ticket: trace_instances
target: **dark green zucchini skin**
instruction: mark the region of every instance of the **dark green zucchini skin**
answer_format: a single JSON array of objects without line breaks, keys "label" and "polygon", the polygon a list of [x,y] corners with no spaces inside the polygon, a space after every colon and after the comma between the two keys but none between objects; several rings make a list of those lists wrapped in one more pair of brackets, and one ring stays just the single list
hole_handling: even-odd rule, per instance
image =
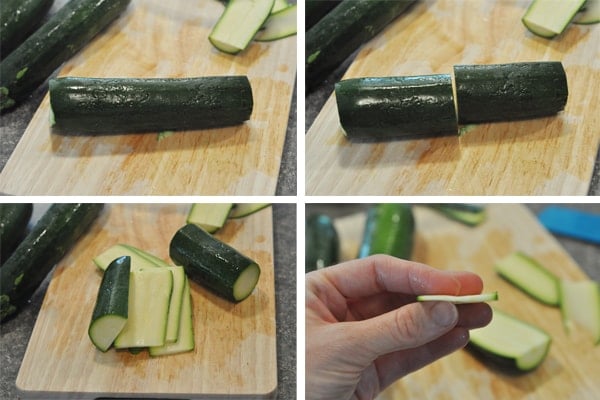
[{"label": "dark green zucchini skin", "polygon": [[38,27],[44,17],[52,6],[54,0],[3,0],[0,3],[0,53],[2,58],[4,58],[22,43],[25,39],[34,29]]},{"label": "dark green zucchini skin", "polygon": [[307,31],[313,26],[321,19],[341,2],[341,0],[306,0],[305,5],[305,30]]},{"label": "dark green zucchini skin", "polygon": [[306,32],[305,43],[305,76],[307,92],[320,83],[348,57],[363,44],[370,40],[380,32],[391,22],[411,5],[416,0],[399,0],[395,1],[381,0],[358,1],[352,0],[345,0],[333,9]]},{"label": "dark green zucchini skin", "polygon": [[309,272],[338,263],[340,247],[339,237],[330,217],[323,214],[312,214],[306,218],[305,225],[305,272]]},{"label": "dark green zucchini skin", "polygon": [[521,63],[486,65],[460,65],[454,66],[454,72],[459,124],[504,121],[543,117],[555,114],[564,109],[568,96],[567,78],[561,62],[525,62]]},{"label": "dark green zucchini skin", "polygon": [[449,74],[406,77],[381,77],[346,79],[335,84],[335,95],[341,125],[348,139],[383,139],[403,137],[456,135],[458,131],[451,79]]},{"label": "dark green zucchini skin", "polygon": [[210,77],[184,78],[179,79],[89,78],[67,77],[50,80],[50,101],[55,123],[55,128],[62,133],[118,133],[213,128],[241,124],[250,117],[253,106],[252,90],[247,76],[214,76]]},{"label": "dark green zucchini skin", "polygon": [[258,264],[227,244],[219,240],[195,224],[187,224],[176,232],[170,243],[170,258],[178,265],[182,265],[189,278],[220,296],[232,302],[238,302],[233,293],[233,287],[237,279],[244,270],[250,266],[257,266]]},{"label": "dark green zucchini skin", "polygon": [[50,76],[62,63],[68,60],[120,15],[127,7],[131,0],[72,0],[59,10],[46,22],[0,63],[0,111],[8,110],[26,98]]},{"label": "dark green zucchini skin", "polygon": [[30,219],[33,211],[33,205],[29,203],[2,203],[0,206],[0,265],[2,265],[14,249],[17,244],[23,239]]},{"label": "dark green zucchini skin", "polygon": [[103,204],[53,204],[40,219],[25,238],[15,250],[0,270],[0,322],[13,315],[14,315],[33,293],[53,267],[66,254],[97,218],[103,208]]},{"label": "dark green zucchini skin", "polygon": [[476,358],[484,363],[500,372],[510,375],[523,375],[531,370],[522,370],[517,366],[516,361],[512,358],[493,353],[487,349],[479,346],[472,342],[469,342],[465,348]]},{"label": "dark green zucchini skin", "polygon": [[361,245],[359,251],[358,258],[363,258],[371,255],[380,254],[384,254],[407,260],[411,260],[414,243],[415,221],[411,205],[405,204],[399,204],[385,203],[372,206],[367,213],[367,219]]}]

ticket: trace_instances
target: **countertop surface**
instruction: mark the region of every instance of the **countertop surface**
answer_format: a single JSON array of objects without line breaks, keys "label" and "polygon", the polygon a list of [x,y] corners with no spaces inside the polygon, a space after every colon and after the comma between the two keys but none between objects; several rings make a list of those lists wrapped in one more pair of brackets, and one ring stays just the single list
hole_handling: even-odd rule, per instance
[{"label": "countertop surface", "polygon": [[[273,215],[276,305],[277,353],[277,376],[278,382],[277,399],[296,399],[296,394],[296,248],[289,243],[296,243],[296,210],[294,204],[274,204],[273,209]],[[33,296],[29,305],[22,310],[17,316],[0,326],[0,399],[5,400],[19,399],[15,383],[21,363],[49,282],[48,277]]]}]

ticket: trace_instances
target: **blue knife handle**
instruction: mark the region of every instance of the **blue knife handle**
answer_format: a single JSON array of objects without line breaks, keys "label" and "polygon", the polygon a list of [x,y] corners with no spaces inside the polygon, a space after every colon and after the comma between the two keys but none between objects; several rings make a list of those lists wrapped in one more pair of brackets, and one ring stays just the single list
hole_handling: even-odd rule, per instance
[{"label": "blue knife handle", "polygon": [[600,215],[561,206],[548,206],[537,216],[541,223],[551,232],[556,234],[571,237],[600,245]]}]

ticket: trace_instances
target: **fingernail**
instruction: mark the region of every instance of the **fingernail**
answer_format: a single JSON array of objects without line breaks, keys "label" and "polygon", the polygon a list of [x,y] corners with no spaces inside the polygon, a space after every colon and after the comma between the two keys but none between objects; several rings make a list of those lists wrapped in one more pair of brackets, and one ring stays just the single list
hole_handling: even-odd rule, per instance
[{"label": "fingernail", "polygon": [[448,326],[454,324],[457,319],[457,311],[456,307],[452,304],[447,302],[439,302],[435,304],[431,310],[431,315],[434,322],[440,326]]}]

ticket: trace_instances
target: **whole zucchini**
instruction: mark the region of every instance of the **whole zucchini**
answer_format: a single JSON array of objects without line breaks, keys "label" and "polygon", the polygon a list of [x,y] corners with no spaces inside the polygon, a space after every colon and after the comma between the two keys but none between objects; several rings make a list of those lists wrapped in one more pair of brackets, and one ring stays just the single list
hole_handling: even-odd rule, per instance
[{"label": "whole zucchini", "polygon": [[50,80],[50,100],[55,126],[60,131],[66,133],[119,133],[213,128],[240,124],[249,118],[253,107],[253,102],[251,86],[246,76],[215,76],[208,77],[163,79],[105,78],[89,78],[67,77]]},{"label": "whole zucchini", "polygon": [[415,222],[412,207],[407,204],[386,204],[373,205],[368,211],[362,242],[359,251],[358,258],[362,258],[376,254],[385,254],[407,260],[411,259],[414,243]]},{"label": "whole zucchini", "polygon": [[10,109],[27,97],[49,77],[61,64],[69,59],[88,43],[95,36],[106,27],[124,11],[131,0],[71,0],[59,10],[44,24],[30,36],[14,51],[0,63],[0,111]]},{"label": "whole zucchini", "polygon": [[458,120],[460,124],[472,123],[517,120],[521,119],[542,117],[552,115],[564,109],[568,95],[567,78],[561,62],[523,62],[518,63],[487,65],[460,65],[454,66]]},{"label": "whole zucchini", "polygon": [[52,6],[54,0],[3,0],[0,4],[0,52],[4,58],[22,43],[29,34],[36,28]]},{"label": "whole zucchini", "polygon": [[16,203],[2,203],[0,206],[0,266],[5,261],[12,252],[19,241],[23,238],[33,211],[33,205],[29,203],[22,204]]},{"label": "whole zucchini", "polygon": [[249,296],[256,285],[260,275],[260,268],[256,262],[245,256],[227,244],[219,240],[195,224],[187,224],[176,232],[170,243],[170,257],[178,265],[183,266],[188,277],[197,283],[206,287],[227,300],[238,302]]},{"label": "whole zucchini", "polygon": [[344,0],[306,32],[305,43],[305,68],[306,88],[308,92],[321,82],[358,48],[381,32],[386,26],[411,5],[416,0],[363,0],[359,1],[353,0]]},{"label": "whole zucchini", "polygon": [[103,208],[103,204],[53,204],[35,225],[31,231],[15,250],[0,270],[0,322],[13,315],[14,315],[38,287],[56,263],[61,260],[64,256],[96,219]]},{"label": "whole zucchini", "polygon": [[313,26],[342,1],[340,0],[306,0],[305,5],[305,30],[307,31]]},{"label": "whole zucchini", "polygon": [[343,80],[335,84],[335,93],[340,122],[346,136],[350,139],[407,137],[420,136],[436,136],[457,133],[458,129],[450,75],[441,74],[424,76],[360,78]]},{"label": "whole zucchini", "polygon": [[323,214],[312,214],[306,219],[305,226],[305,272],[308,272],[336,264],[339,260],[340,244],[337,232],[330,217]]}]

